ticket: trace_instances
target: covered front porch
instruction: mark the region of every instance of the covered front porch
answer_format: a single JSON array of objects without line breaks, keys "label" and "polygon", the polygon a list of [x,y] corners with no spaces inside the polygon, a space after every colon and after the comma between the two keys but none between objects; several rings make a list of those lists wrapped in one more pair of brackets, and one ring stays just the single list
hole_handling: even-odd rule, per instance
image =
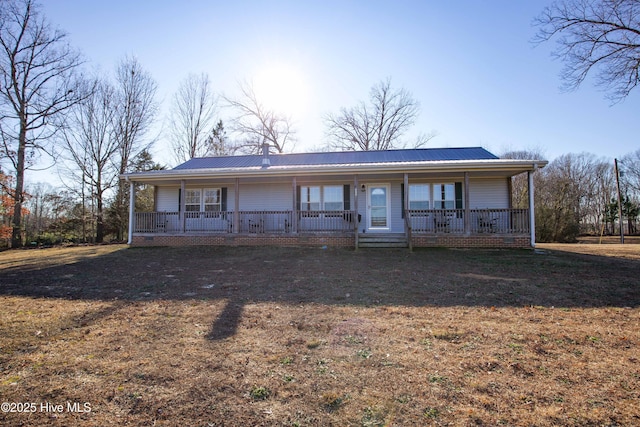
[{"label": "covered front porch", "polygon": [[[316,245],[360,247],[375,234],[384,247],[384,236],[388,236],[393,246],[402,245],[410,248],[422,246],[493,247],[528,247],[534,245],[533,196],[527,210],[510,207],[510,183],[513,170],[497,171],[493,170],[463,171],[361,173],[352,175],[331,173],[320,174],[300,173],[296,176],[275,174],[270,176],[253,176],[219,177],[193,176],[188,179],[176,178],[164,173],[161,180],[149,179],[138,181],[156,187],[156,209],[152,212],[130,212],[129,243],[135,245],[177,245],[200,244],[237,245]],[[131,206],[135,206],[135,181],[130,180]],[[533,192],[532,170],[526,171],[529,175],[529,192]]]},{"label": "covered front porch", "polygon": [[[295,237],[300,237],[302,242],[312,236],[326,239],[329,243],[332,237],[351,238],[353,246],[357,248],[365,233],[359,232],[359,225],[362,221],[362,216],[353,210],[343,211],[230,211],[208,212],[186,212],[182,215],[178,212],[135,212],[133,219],[133,236],[145,238],[156,236],[173,237],[206,236],[226,236]],[[393,234],[395,243],[399,234],[404,236],[407,246],[422,246],[425,237],[440,238],[461,237],[476,237],[487,238],[523,236],[528,237],[530,230],[529,209],[431,209],[429,210],[406,210],[405,229],[400,233],[386,233],[387,237]]]}]

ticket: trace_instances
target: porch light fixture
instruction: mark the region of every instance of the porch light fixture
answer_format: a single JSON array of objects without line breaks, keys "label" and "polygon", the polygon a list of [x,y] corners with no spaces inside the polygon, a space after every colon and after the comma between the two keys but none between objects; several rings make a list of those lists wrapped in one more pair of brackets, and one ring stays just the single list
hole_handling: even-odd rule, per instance
[{"label": "porch light fixture", "polygon": [[364,192],[366,191],[366,187],[365,184],[362,184],[361,187],[361,191]]}]

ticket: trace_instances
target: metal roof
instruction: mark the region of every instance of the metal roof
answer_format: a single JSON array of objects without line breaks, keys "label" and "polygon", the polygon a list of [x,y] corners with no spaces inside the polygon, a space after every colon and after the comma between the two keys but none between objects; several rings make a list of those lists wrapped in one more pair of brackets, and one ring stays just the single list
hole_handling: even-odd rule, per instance
[{"label": "metal roof", "polygon": [[[402,149],[398,150],[370,151],[335,152],[300,153],[282,154],[269,154],[270,166],[275,167],[334,165],[348,165],[406,163],[440,161],[489,160],[494,160],[499,158],[481,147],[463,147],[457,148]],[[174,168],[173,170],[211,169],[233,169],[262,167],[263,155],[243,155],[241,156],[230,156],[194,158]]]}]

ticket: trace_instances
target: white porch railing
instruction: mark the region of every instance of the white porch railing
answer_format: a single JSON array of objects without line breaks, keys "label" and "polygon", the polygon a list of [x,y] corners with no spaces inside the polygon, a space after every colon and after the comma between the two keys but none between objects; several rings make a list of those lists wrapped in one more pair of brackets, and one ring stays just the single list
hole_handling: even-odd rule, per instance
[{"label": "white porch railing", "polygon": [[[289,233],[293,231],[292,211],[239,211],[240,222],[239,233],[261,233],[278,234]],[[233,226],[230,230],[233,231]]]},{"label": "white porch railing", "polygon": [[[347,234],[354,233],[359,215],[354,211],[284,211],[260,211],[186,212],[181,216],[179,212],[161,212],[135,213],[134,233],[210,233],[214,234],[229,233],[251,234],[266,233],[270,234],[305,233],[326,233]],[[468,232],[472,234],[489,233],[512,234],[528,234],[530,230],[528,209],[469,209]],[[406,228],[414,234],[449,233],[456,234],[465,234],[465,209],[446,209],[444,210],[406,210]]]},{"label": "white porch railing", "polygon": [[[179,212],[162,212],[134,213],[134,233],[210,233],[214,234],[227,233],[254,234],[264,233],[273,234],[284,234],[298,232],[324,232],[344,234],[355,231],[354,219],[357,217],[355,211],[240,211],[236,213],[232,211],[220,211],[216,212],[185,212],[182,217]],[[233,223],[237,220],[238,224]]]},{"label": "white porch railing", "polygon": [[[516,234],[528,234],[530,229],[528,209],[469,209],[469,228],[468,232],[472,234],[487,233]],[[465,209],[436,209],[434,210],[407,210],[406,214],[410,221],[412,233],[417,234],[446,233],[461,234],[466,233],[465,226]]]}]

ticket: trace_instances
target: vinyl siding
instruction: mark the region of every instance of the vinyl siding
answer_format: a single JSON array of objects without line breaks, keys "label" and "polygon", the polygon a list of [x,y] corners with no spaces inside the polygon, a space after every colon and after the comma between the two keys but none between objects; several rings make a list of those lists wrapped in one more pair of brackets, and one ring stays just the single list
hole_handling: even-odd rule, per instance
[{"label": "vinyl siding", "polygon": [[500,209],[509,207],[509,198],[507,180],[504,178],[500,179],[470,180],[470,209],[481,209],[485,208]]},{"label": "vinyl siding", "polygon": [[277,211],[292,210],[293,202],[293,189],[292,184],[240,184],[240,210],[245,211]]},{"label": "vinyl siding", "polygon": [[177,212],[179,209],[178,202],[178,198],[179,188],[173,187],[158,187],[156,195],[156,210],[159,212]]},{"label": "vinyl siding", "polygon": [[391,232],[396,233],[403,233],[405,229],[404,219],[402,217],[402,211],[403,203],[401,189],[401,183],[391,183]]}]

